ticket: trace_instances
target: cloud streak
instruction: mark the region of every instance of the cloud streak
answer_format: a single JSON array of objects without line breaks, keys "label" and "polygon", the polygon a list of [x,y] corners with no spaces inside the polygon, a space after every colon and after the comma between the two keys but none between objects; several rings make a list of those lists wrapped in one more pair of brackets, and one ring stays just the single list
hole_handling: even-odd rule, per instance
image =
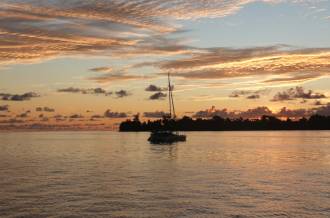
[{"label": "cloud streak", "polygon": [[263,89],[259,90],[236,90],[232,92],[229,96],[229,97],[234,98],[238,98],[244,96],[246,96],[246,99],[257,99],[261,97],[261,95],[266,94],[271,90],[268,89]]},{"label": "cloud streak", "polygon": [[110,91],[106,91],[105,89],[101,88],[91,88],[87,89],[79,88],[70,87],[68,88],[59,89],[56,91],[64,93],[77,93],[84,94],[101,95],[108,96],[112,95],[112,92]]},{"label": "cloud streak", "polygon": [[259,47],[243,49],[225,48],[213,48],[207,49],[203,52],[198,52],[184,58],[168,61],[162,61],[157,63],[153,63],[153,66],[158,66],[163,72],[159,74],[165,75],[168,72],[172,72],[173,76],[181,77],[187,79],[220,79],[243,78],[262,78],[264,83],[285,83],[302,82],[318,78],[325,76],[329,76],[330,70],[330,48],[302,49],[296,49],[286,46],[272,46],[270,47]]},{"label": "cloud streak", "polygon": [[104,0],[87,1],[79,0],[72,1],[52,0],[37,1],[33,0],[3,0],[0,4],[0,34],[2,39],[0,43],[0,59],[6,63],[26,62],[70,55],[101,55],[119,52],[138,54],[145,53],[163,53],[181,50],[180,46],[176,47],[174,43],[169,46],[161,47],[154,43],[150,44],[146,43],[151,36],[169,33],[177,31],[177,27],[169,23],[170,19],[196,19],[209,16],[216,17],[228,15],[238,10],[240,6],[247,2],[238,0],[228,1],[219,1],[209,0],[201,2],[185,0],[181,1],[175,0],[165,2],[161,0],[147,1],[133,0],[129,1],[119,0],[108,1]]},{"label": "cloud streak", "polygon": [[107,83],[123,81],[134,80],[139,80],[151,78],[152,77],[148,77],[137,75],[128,74],[123,72],[121,73],[109,73],[94,77],[88,78],[91,80],[95,81],[99,83]]},{"label": "cloud streak", "polygon": [[248,4],[255,2],[278,3],[282,0],[172,0],[165,1],[161,0],[95,0],[91,1],[77,0],[72,1],[52,0],[2,0],[0,4],[0,33],[1,37],[0,44],[0,60],[4,63],[10,63],[40,61],[61,56],[88,55],[128,55],[157,54],[161,55],[187,53],[190,48],[166,37],[170,34],[178,32],[182,28],[174,22],[181,20],[194,20],[202,18],[212,18],[228,16],[235,13]]}]

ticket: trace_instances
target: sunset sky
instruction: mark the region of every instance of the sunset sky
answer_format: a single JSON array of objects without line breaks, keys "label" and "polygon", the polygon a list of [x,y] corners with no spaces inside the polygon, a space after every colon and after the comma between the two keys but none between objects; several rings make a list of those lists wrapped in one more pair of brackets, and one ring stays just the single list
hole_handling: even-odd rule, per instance
[{"label": "sunset sky", "polygon": [[167,72],[171,73],[174,86],[174,97],[178,114],[205,118],[213,116],[255,118],[264,114],[295,118],[318,113],[330,116],[330,1],[326,0],[145,0],[69,0],[1,0],[0,5],[0,126],[5,129],[9,126],[21,126],[28,128],[35,126],[62,126],[103,129],[139,113],[142,119],[160,118],[168,109],[166,94]]}]

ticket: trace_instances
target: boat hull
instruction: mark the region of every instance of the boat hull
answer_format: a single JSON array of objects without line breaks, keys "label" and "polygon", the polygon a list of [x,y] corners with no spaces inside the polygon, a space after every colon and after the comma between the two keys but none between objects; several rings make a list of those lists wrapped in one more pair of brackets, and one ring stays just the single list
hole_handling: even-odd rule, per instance
[{"label": "boat hull", "polygon": [[150,137],[148,139],[149,142],[155,144],[171,144],[177,142],[181,142],[186,141],[186,137],[185,135],[173,134],[162,134],[152,133]]}]

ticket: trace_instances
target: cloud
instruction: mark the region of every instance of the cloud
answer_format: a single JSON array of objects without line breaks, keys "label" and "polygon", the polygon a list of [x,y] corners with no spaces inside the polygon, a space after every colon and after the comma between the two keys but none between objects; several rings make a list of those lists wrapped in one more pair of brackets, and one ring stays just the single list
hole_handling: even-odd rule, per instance
[{"label": "cloud", "polygon": [[330,103],[328,103],[320,107],[307,109],[303,108],[294,109],[290,109],[286,107],[282,107],[278,112],[274,112],[265,106],[260,106],[255,108],[239,111],[240,110],[232,111],[225,108],[223,109],[217,109],[213,106],[208,109],[199,111],[193,114],[193,118],[211,118],[215,116],[219,116],[223,118],[228,118],[235,119],[239,118],[250,119],[256,119],[260,118],[264,115],[269,116],[273,116],[281,118],[291,118],[296,119],[304,117],[309,117],[316,114],[326,116],[330,116]]},{"label": "cloud", "polygon": [[27,118],[31,112],[32,111],[27,111],[25,112],[20,114],[15,117],[19,118]]},{"label": "cloud", "polygon": [[68,88],[60,89],[59,88],[58,92],[62,92],[75,93],[79,93],[83,91],[83,89],[71,87]]},{"label": "cloud", "polygon": [[20,94],[12,94],[4,93],[0,93],[0,97],[2,97],[2,100],[9,101],[26,101],[31,99],[32,98],[40,97],[41,96],[34,92],[26,92],[28,93]]},{"label": "cloud", "polygon": [[89,70],[96,72],[109,73],[113,71],[113,68],[111,67],[100,67],[96,68],[93,68]]},{"label": "cloud", "polygon": [[126,97],[131,95],[128,91],[124,90],[118,90],[120,91],[116,91],[115,93],[117,97],[117,98],[121,98]]},{"label": "cloud", "polygon": [[17,118],[12,118],[8,120],[0,120],[0,123],[3,124],[15,124],[24,123],[24,120],[16,119]]},{"label": "cloud", "polygon": [[78,114],[72,114],[74,115],[70,115],[69,118],[72,119],[79,119],[84,118],[82,115]]},{"label": "cloud", "polygon": [[104,116],[104,117],[109,118],[126,118],[129,116],[125,113],[123,112],[113,112],[109,109],[105,111]]},{"label": "cloud", "polygon": [[260,97],[260,95],[258,94],[253,94],[246,97],[248,99],[259,99]]},{"label": "cloud", "polygon": [[220,110],[215,108],[215,106],[213,106],[209,109],[199,111],[194,114],[193,113],[193,117],[198,118],[211,118],[215,116],[219,116],[225,118],[232,118],[236,115],[235,114],[234,112],[229,112],[227,108],[223,109]]},{"label": "cloud", "polygon": [[312,111],[307,109],[288,109],[285,107],[283,107],[276,115],[277,117],[281,117],[294,118],[308,117],[312,115]]},{"label": "cloud", "polygon": [[236,98],[243,96],[241,95],[246,95],[251,94],[251,91],[241,90],[236,90],[232,92],[229,96],[229,97]]},{"label": "cloud", "polygon": [[273,116],[274,115],[272,111],[267,107],[263,106],[264,107],[258,107],[244,111],[238,113],[237,116],[244,118],[259,118],[264,115],[271,116]]},{"label": "cloud", "polygon": [[160,92],[158,92],[154,94],[149,97],[149,100],[164,100],[167,96],[167,94]]},{"label": "cloud", "polygon": [[260,90],[236,90],[232,92],[232,93],[228,96],[232,98],[237,98],[242,96],[246,96],[247,99],[256,99],[260,98],[262,94],[266,94],[269,93],[270,90],[268,89],[262,89]]},{"label": "cloud", "polygon": [[225,108],[220,110],[215,108],[213,105],[210,109],[203,110],[196,112],[193,116],[193,117],[198,118],[211,118],[215,116],[219,116],[225,118],[252,118],[254,119],[259,118],[264,115],[266,115],[270,116],[274,115],[272,111],[267,107],[263,106],[250,109],[249,109],[245,111],[229,111],[229,110]]},{"label": "cloud", "polygon": [[166,88],[159,87],[157,86],[152,84],[148,86],[145,90],[145,91],[152,92],[158,92],[165,91],[168,89]]},{"label": "cloud", "polygon": [[38,112],[43,112],[41,111],[48,112],[55,112],[55,109],[47,107],[37,107],[36,110]]},{"label": "cloud", "polygon": [[48,122],[49,120],[49,118],[47,117],[43,117],[39,120],[42,122]]},{"label": "cloud", "polygon": [[[113,92],[108,92],[105,90],[101,88],[96,88],[89,90],[94,94],[98,94],[111,95],[112,93]],[[87,92],[88,94],[88,91]]]},{"label": "cloud", "polygon": [[67,118],[67,116],[64,116],[60,114],[58,114],[53,117],[57,123],[58,122],[65,121]]},{"label": "cloud", "polygon": [[[0,6],[0,33],[3,40],[0,43],[0,59],[5,63],[40,61],[61,56],[88,55],[127,55],[179,53],[186,50],[186,46],[178,45],[173,40],[165,39],[164,35],[175,33],[181,30],[179,25],[174,21],[185,20],[194,20],[202,18],[212,18],[228,16],[235,13],[248,4],[255,2],[278,3],[282,0],[172,0],[165,1],[161,0],[144,0],[95,0],[91,1],[79,0],[70,1],[56,0],[45,0],[41,1],[31,0],[2,0]],[[305,2],[292,0],[289,2]]]},{"label": "cloud", "polygon": [[299,83],[329,75],[330,69],[330,48],[324,48],[296,49],[288,46],[280,45],[281,46],[259,47],[238,49],[230,48],[214,48],[204,49],[204,52],[196,52],[183,58],[167,61],[161,61],[157,63],[153,63],[153,66],[158,66],[161,71],[160,75],[166,75],[169,71],[174,76],[190,79],[221,79],[253,77],[257,79],[261,79],[263,83]]},{"label": "cloud", "polygon": [[324,105],[324,103],[322,101],[318,100],[316,100],[313,104],[313,105],[318,106]]},{"label": "cloud", "polygon": [[[174,1],[164,2],[160,0],[152,1],[142,1],[138,0],[126,1],[119,0],[113,1],[99,0],[91,1],[77,0],[73,1],[51,0],[38,1],[32,0],[3,0],[0,5],[0,14],[2,19],[0,23],[1,34],[3,39],[0,44],[0,60],[9,63],[35,61],[70,55],[104,55],[118,52],[127,53],[143,53],[147,54],[153,51],[166,53],[170,46],[163,48],[157,45],[155,39],[151,45],[144,42],[154,35],[176,32],[177,28],[168,22],[170,16],[175,19],[185,19],[205,17],[210,13],[215,15],[214,8],[209,7],[205,4],[200,5],[189,1]],[[235,8],[237,3],[214,3],[224,13]]]},{"label": "cloud", "polygon": [[9,111],[9,106],[7,105],[0,105],[0,112],[4,111],[7,112]]},{"label": "cloud", "polygon": [[102,88],[92,88],[86,89],[80,88],[68,87],[70,88],[58,89],[58,92],[75,93],[88,94],[99,95],[103,95],[108,96],[112,95],[112,93],[111,91],[107,91]]},{"label": "cloud", "polygon": [[298,86],[294,88],[291,88],[282,92],[278,92],[273,98],[272,101],[287,101],[299,99],[319,99],[326,98],[326,96],[324,94],[320,93],[315,93],[311,90],[308,90],[306,93],[303,87],[300,87]]},{"label": "cloud", "polygon": [[150,78],[152,77],[148,77],[139,75],[133,75],[122,72],[123,73],[112,73],[102,74],[104,75],[88,78],[91,80],[95,81],[99,83],[103,83],[116,82],[121,81],[134,80],[138,80]]},{"label": "cloud", "polygon": [[[72,93],[89,94],[96,95],[100,95],[109,96],[113,94],[113,93],[112,91],[108,91],[102,88],[91,88],[87,89],[70,87],[69,88],[59,89],[58,92]],[[119,90],[114,93],[116,96],[117,98],[121,98],[126,97],[132,94],[125,90]]]},{"label": "cloud", "polygon": [[321,115],[326,116],[330,116],[330,103],[328,103],[324,106],[320,107],[316,109],[315,108],[315,113]]},{"label": "cloud", "polygon": [[104,116],[98,115],[93,115],[92,114],[91,119],[99,119],[104,118]]},{"label": "cloud", "polygon": [[167,114],[169,113],[166,113],[162,111],[157,111],[153,112],[144,112],[143,115],[145,118],[162,118],[169,115]]},{"label": "cloud", "polygon": [[56,114],[53,118],[57,119],[58,118],[63,118],[63,115],[59,114]]}]

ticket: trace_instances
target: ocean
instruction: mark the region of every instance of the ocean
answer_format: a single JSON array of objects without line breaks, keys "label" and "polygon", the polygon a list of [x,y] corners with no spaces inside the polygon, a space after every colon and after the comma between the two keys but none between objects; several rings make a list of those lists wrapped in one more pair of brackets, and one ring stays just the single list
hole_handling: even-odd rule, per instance
[{"label": "ocean", "polygon": [[152,145],[147,142],[148,133],[125,133],[102,131],[96,132],[0,132],[0,217],[236,217],[330,217],[330,131],[311,131],[187,132],[187,141],[171,145]]}]

